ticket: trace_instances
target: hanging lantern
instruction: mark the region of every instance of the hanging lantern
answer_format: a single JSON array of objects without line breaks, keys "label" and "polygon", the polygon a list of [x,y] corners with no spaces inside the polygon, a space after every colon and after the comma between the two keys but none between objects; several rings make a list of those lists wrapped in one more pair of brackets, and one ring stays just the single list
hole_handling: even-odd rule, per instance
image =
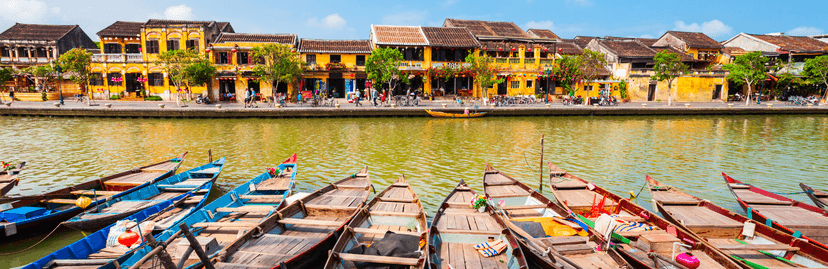
[{"label": "hanging lantern", "polygon": [[232,50],[230,51],[234,53],[238,51],[237,50],[236,48],[232,48],[234,49],[230,49]]},{"label": "hanging lantern", "polygon": [[514,53],[516,50],[516,48],[512,47],[511,49]]},{"label": "hanging lantern", "polygon": [[500,51],[504,51],[502,50],[504,49],[499,47],[498,50]]},{"label": "hanging lantern", "polygon": [[543,48],[543,52],[547,52],[549,50],[547,48]]},{"label": "hanging lantern", "polygon": [[532,51],[532,48],[527,48],[527,51],[530,52]]},{"label": "hanging lantern", "polygon": [[118,243],[124,245],[129,248],[130,247],[137,242],[140,238],[140,236],[135,232],[131,230],[128,230],[119,235],[118,239]]},{"label": "hanging lantern", "polygon": [[558,51],[560,53],[562,53],[562,48],[559,48]]},{"label": "hanging lantern", "polygon": [[206,48],[205,51],[206,52],[208,53],[212,51],[211,50],[210,48]]}]

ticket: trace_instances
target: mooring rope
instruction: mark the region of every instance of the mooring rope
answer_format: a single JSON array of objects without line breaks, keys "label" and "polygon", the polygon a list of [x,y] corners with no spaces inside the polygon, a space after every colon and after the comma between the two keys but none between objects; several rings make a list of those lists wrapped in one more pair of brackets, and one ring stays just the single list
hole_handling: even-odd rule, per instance
[{"label": "mooring rope", "polygon": [[60,223],[57,227],[42,239],[33,245],[25,249],[13,252],[5,253],[0,253],[0,256],[5,256],[18,254],[29,250],[38,245],[44,241],[48,238],[56,231],[60,228],[61,224]]}]

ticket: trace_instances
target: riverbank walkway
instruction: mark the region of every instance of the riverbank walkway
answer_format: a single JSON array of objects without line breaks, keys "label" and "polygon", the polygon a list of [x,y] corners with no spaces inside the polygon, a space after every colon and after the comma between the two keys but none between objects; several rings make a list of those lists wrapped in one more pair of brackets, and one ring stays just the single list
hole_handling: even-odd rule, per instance
[{"label": "riverbank walkway", "polygon": [[[28,102],[16,101],[10,106],[0,105],[0,116],[54,116],[77,117],[126,117],[149,118],[234,118],[257,117],[408,117],[429,116],[424,110],[429,109],[448,112],[462,113],[467,106],[448,101],[422,101],[418,107],[375,107],[364,101],[359,107],[342,99],[337,100],[340,108],[330,107],[313,107],[308,104],[289,103],[283,108],[270,107],[260,102],[257,108],[244,108],[243,104],[222,102],[220,109],[215,103],[207,105],[187,102],[185,107],[178,107],[175,102],[165,101],[132,101],[94,100],[95,107],[68,98],[61,107],[55,107],[56,101],[38,102]],[[667,107],[666,102],[631,102],[608,107],[579,105],[565,106],[560,102],[550,103],[548,108],[544,103],[503,107],[479,106],[477,111],[487,111],[489,116],[577,116],[642,115],[734,115],[757,114],[828,114],[828,105],[810,106],[792,106],[782,102],[773,101],[747,105],[742,102],[689,102],[679,102]],[[475,111],[474,106],[468,106],[470,110]]]}]

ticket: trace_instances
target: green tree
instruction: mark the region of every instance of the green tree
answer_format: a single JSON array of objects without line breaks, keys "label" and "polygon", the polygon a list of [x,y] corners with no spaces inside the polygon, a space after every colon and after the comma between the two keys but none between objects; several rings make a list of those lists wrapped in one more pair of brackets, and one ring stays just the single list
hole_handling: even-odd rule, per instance
[{"label": "green tree", "polygon": [[15,73],[15,71],[11,68],[7,68],[9,67],[0,69],[0,86],[4,85],[5,83],[6,82],[12,80]]},{"label": "green tree", "polygon": [[590,83],[595,81],[602,77],[607,71],[605,67],[607,64],[607,62],[604,54],[600,52],[587,49],[585,49],[582,54],[578,56],[579,69],[581,69],[582,79],[585,82]]},{"label": "green tree", "polygon": [[303,67],[304,64],[299,55],[290,45],[278,44],[267,44],[253,48],[253,56],[262,60],[253,69],[254,74],[259,76],[259,81],[266,81],[272,85],[272,95],[275,98],[279,83],[289,83],[293,82],[304,72]]},{"label": "green tree", "polygon": [[576,90],[577,84],[581,82],[584,76],[583,71],[580,67],[580,60],[577,56],[565,55],[558,61],[558,65],[554,69],[554,78],[561,88],[567,89],[570,96],[574,96]]},{"label": "green tree", "polygon": [[382,83],[384,82],[388,84],[389,91],[393,89],[401,82],[408,83],[408,78],[402,75],[402,73],[398,68],[399,62],[403,60],[403,55],[399,50],[392,48],[376,48],[366,60],[365,65],[365,69],[368,75],[368,78],[375,82],[375,88],[381,91]]},{"label": "green tree", "polygon": [[491,65],[494,61],[494,59],[484,52],[475,53],[471,50],[464,61],[470,65],[465,69],[471,73],[474,79],[474,83],[481,89],[482,97],[484,101],[488,99],[488,89],[494,85],[505,82],[503,78],[497,78],[497,69]]},{"label": "green tree", "polygon": [[785,89],[795,88],[799,88],[808,84],[809,84],[807,80],[804,80],[800,77],[795,76],[787,71],[783,73],[777,74],[777,79],[776,86],[770,91],[778,100],[778,97],[783,95]]},{"label": "green tree", "polygon": [[672,83],[685,72],[686,72],[688,68],[685,64],[681,62],[681,58],[678,54],[670,52],[667,50],[663,50],[658,52],[654,58],[654,70],[655,74],[652,78],[658,81],[667,81],[668,90],[668,106],[672,105],[672,102],[674,94],[672,90]]},{"label": "green tree", "polygon": [[750,100],[752,85],[760,81],[766,79],[767,66],[765,65],[769,62],[769,58],[763,57],[759,51],[758,51],[740,55],[735,58],[732,64],[726,64],[723,68],[729,71],[728,80],[732,81],[738,85],[747,85],[748,89],[746,95],[746,105],[750,104]]},{"label": "green tree", "polygon": [[57,74],[54,68],[48,65],[38,65],[36,66],[30,66],[19,71],[20,74],[26,75],[32,78],[37,86],[40,86],[42,91],[46,91],[49,83],[55,78]]},{"label": "green tree", "polygon": [[63,73],[67,73],[70,74],[70,79],[80,87],[81,92],[86,92],[88,81],[90,75],[91,53],[82,48],[73,48],[65,53],[61,54],[58,60],[58,64],[61,68]]},{"label": "green tree", "polygon": [[823,84],[827,87],[823,94],[823,99],[828,98],[828,55],[823,55],[815,58],[809,59],[806,62],[804,68],[803,77],[807,79],[810,82],[816,84]]},{"label": "green tree", "polygon": [[211,61],[205,57],[203,57],[185,68],[186,80],[188,87],[195,86],[200,86],[210,81],[210,80],[217,70]]},{"label": "green tree", "polygon": [[200,64],[207,60],[206,57],[194,50],[190,49],[184,50],[170,50],[160,53],[156,62],[167,75],[170,81],[174,86],[176,90],[176,101],[179,106],[180,104],[180,94],[182,86],[186,86],[188,79],[192,79],[193,73],[189,72],[188,70],[192,71],[192,66]]}]

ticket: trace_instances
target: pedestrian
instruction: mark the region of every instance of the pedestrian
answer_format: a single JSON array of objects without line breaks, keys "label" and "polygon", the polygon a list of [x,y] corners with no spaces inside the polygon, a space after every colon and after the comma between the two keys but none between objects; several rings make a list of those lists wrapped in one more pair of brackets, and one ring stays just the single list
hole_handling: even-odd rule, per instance
[{"label": "pedestrian", "polygon": [[249,106],[250,101],[251,97],[251,92],[249,88],[245,90],[244,101],[244,108],[248,108]]},{"label": "pedestrian", "polygon": [[387,90],[385,89],[383,89],[383,91],[381,99],[381,104],[385,104],[387,96]]},{"label": "pedestrian", "polygon": [[11,100],[11,101],[9,102],[13,104],[15,100],[15,98],[14,89],[12,89],[11,91],[10,89],[9,96]]},{"label": "pedestrian", "polygon": [[377,102],[378,96],[377,91],[376,89],[372,87],[370,90],[371,90],[371,96],[373,104],[376,108],[377,104],[378,106]]},{"label": "pedestrian", "polygon": [[362,104],[360,103],[361,93],[361,92],[358,88],[355,92],[355,106],[362,106]]}]

